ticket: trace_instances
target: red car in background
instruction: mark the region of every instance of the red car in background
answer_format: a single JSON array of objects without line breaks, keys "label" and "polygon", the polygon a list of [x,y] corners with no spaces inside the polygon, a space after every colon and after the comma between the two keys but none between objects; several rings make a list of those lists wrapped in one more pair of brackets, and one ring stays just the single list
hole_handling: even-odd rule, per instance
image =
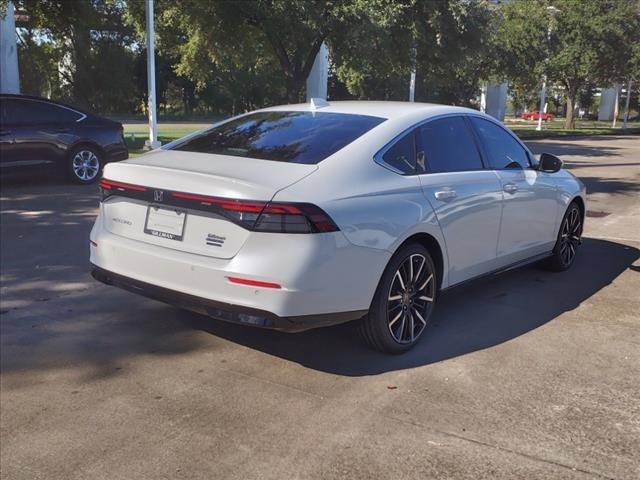
[{"label": "red car in background", "polygon": [[[539,120],[540,116],[540,112],[539,111],[535,111],[533,112],[526,112],[522,114],[522,118],[525,120]],[[542,120],[545,121],[553,120],[555,117],[554,115],[550,113],[546,112],[542,113]]]}]

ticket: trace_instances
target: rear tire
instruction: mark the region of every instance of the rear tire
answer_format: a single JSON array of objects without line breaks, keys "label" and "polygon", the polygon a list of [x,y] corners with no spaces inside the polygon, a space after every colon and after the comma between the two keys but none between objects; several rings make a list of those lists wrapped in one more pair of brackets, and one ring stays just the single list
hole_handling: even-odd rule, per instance
[{"label": "rear tire", "polygon": [[68,157],[67,166],[67,176],[71,182],[78,184],[90,184],[95,182],[99,178],[103,165],[102,153],[95,146],[89,145],[82,145],[73,149]]},{"label": "rear tire", "polygon": [[416,345],[426,329],[435,306],[437,287],[437,281],[434,263],[427,249],[418,243],[411,243],[404,246],[393,256],[383,274],[376,290],[368,316],[361,320],[359,327],[360,334],[369,346],[384,353],[400,354],[406,352]]},{"label": "rear tire", "polygon": [[561,223],[556,243],[554,247],[552,256],[544,261],[541,265],[548,270],[558,272],[564,271],[570,268],[574,261],[577,254],[578,247],[581,243],[581,237],[583,228],[582,221],[582,214],[580,208],[575,201],[569,205]]}]

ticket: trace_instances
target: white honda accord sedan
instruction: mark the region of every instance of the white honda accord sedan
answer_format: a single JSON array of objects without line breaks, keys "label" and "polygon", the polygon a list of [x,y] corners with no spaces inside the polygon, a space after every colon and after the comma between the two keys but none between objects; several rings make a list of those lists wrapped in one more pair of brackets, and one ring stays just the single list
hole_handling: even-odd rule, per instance
[{"label": "white honda accord sedan", "polygon": [[467,281],[535,261],[543,261],[551,270],[564,270],[571,266],[580,242],[585,212],[585,186],[562,168],[559,158],[544,153],[538,161],[516,136],[491,117],[467,108],[415,103],[313,101],[309,104],[273,107],[234,117],[135,159],[106,165],[100,185],[102,196],[99,214],[90,236],[90,259],[96,280],[226,321],[293,332],[355,320],[371,347],[397,354],[414,346],[429,325],[438,296],[443,291]]}]

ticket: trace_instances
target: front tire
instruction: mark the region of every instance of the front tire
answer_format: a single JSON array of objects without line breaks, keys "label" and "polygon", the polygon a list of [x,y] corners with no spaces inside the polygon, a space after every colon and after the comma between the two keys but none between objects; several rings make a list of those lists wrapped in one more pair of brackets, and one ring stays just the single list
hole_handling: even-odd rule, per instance
[{"label": "front tire", "polygon": [[379,283],[368,315],[359,325],[361,335],[370,347],[386,353],[399,354],[407,351],[416,345],[427,327],[435,305],[437,289],[436,270],[432,259],[426,247],[416,243],[411,243],[402,247],[391,259]]},{"label": "front tire", "polygon": [[544,267],[549,270],[559,272],[564,271],[570,268],[574,261],[576,256],[578,247],[581,243],[581,237],[583,228],[582,221],[582,214],[580,209],[576,202],[572,202],[569,206],[562,220],[556,243],[554,247],[552,256],[543,263]]},{"label": "front tire", "polygon": [[102,155],[96,147],[87,145],[83,145],[75,148],[70,152],[67,168],[67,176],[73,183],[80,184],[90,184],[95,182],[98,178],[103,165]]}]

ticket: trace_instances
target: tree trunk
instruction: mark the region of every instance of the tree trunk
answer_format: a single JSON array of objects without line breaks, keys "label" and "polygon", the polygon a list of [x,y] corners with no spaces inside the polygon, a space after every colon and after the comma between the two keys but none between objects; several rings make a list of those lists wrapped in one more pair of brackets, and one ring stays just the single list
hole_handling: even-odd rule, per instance
[{"label": "tree trunk", "polygon": [[575,129],[575,125],[574,108],[576,93],[568,90],[567,95],[567,103],[566,116],[564,125],[564,129]]},{"label": "tree trunk", "polygon": [[274,32],[263,28],[257,21],[252,24],[262,29],[280,63],[283,72],[285,76],[286,95],[288,103],[299,103],[301,99],[301,94],[306,81],[312,68],[321,46],[327,36],[328,32],[320,31],[317,32],[313,41],[305,54],[299,50],[305,47],[299,46],[297,51],[291,56],[284,47],[282,40],[278,32]]},{"label": "tree trunk", "polygon": [[71,35],[71,47],[72,45],[71,61],[73,62],[71,91],[72,99],[75,104],[86,108],[90,106],[90,100],[93,95],[92,85],[94,80],[92,75],[91,62],[91,31],[88,25],[82,22],[77,22],[72,26]]},{"label": "tree trunk", "polygon": [[301,75],[294,74],[294,78],[288,77],[286,83],[286,90],[287,102],[290,104],[295,104],[301,102],[301,97],[302,87],[307,78],[302,78]]}]

